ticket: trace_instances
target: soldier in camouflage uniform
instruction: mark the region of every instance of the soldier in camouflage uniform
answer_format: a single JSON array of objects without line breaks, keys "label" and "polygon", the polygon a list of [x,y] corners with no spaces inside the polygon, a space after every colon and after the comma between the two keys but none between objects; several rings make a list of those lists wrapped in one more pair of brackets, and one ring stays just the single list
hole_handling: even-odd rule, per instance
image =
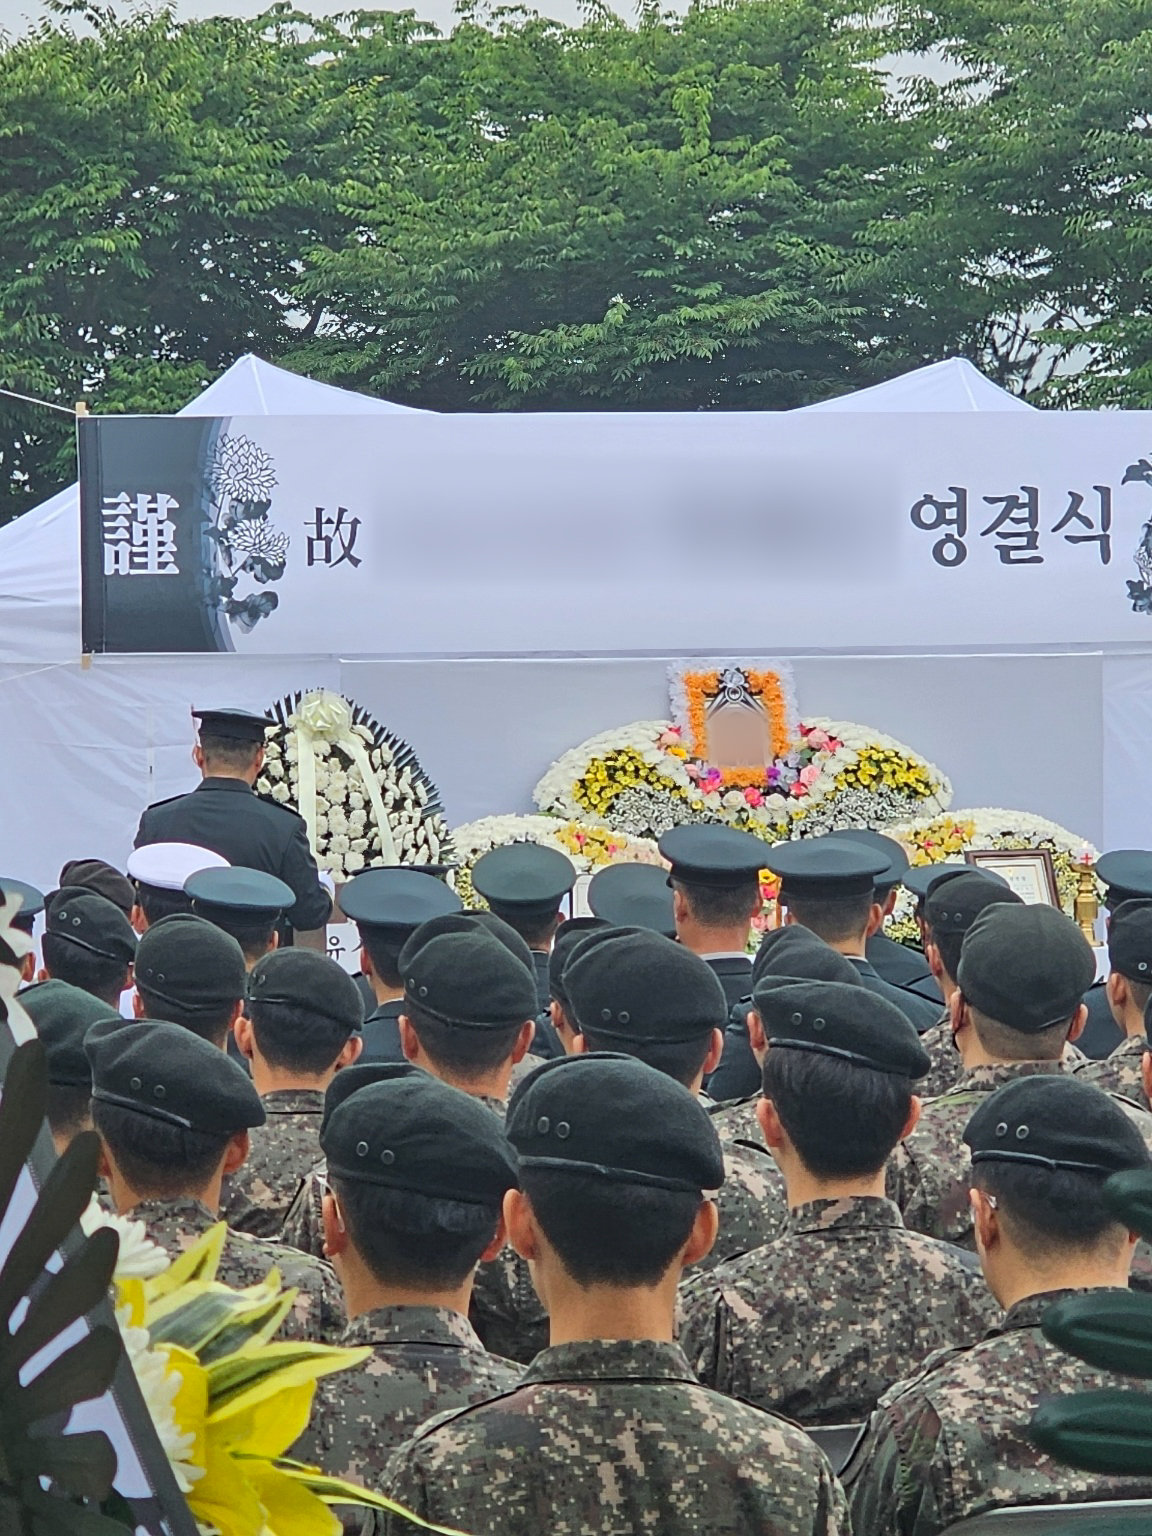
[{"label": "soldier in camouflage uniform", "polygon": [[703,1194],[723,1177],[721,1148],[704,1109],[684,1087],[635,1059],[612,1055],[578,1055],[547,1064],[517,1089],[509,1105],[508,1133],[520,1157],[521,1188],[504,1201],[511,1238],[532,1263],[562,1342],[541,1352],[517,1387],[488,1403],[439,1416],[394,1453],[381,1488],[423,1518],[484,1536],[633,1536],[637,1531],[708,1532],[710,1536],[830,1536],[847,1531],[843,1494],[821,1452],[799,1430],[778,1417],[716,1395],[697,1383],[681,1350],[671,1342],[676,1286],[682,1267],[705,1254],[716,1229],[715,1207]]},{"label": "soldier in camouflage uniform", "polygon": [[[704,1078],[721,1056],[727,1002],[715,973],[699,955],[651,930],[606,928],[588,935],[573,949],[561,977],[576,1031],[564,1043],[573,1053],[611,1050],[637,1057],[699,1094]],[[765,1243],[781,1229],[787,1213],[782,1180],[768,1153],[757,1146],[728,1144],[724,1148],[724,1182],[715,1195],[719,1214],[719,1234],[713,1251],[703,1262],[706,1267]]]},{"label": "soldier in camouflage uniform", "polygon": [[891,1384],[907,1375],[935,1348],[978,1340],[997,1312],[973,1261],[950,1246],[905,1230],[897,1208],[883,1196],[886,1157],[920,1112],[913,1085],[929,1066],[910,1021],[895,1007],[862,987],[767,977],[756,986],[753,1048],[765,1057],[761,1123],[787,1185],[791,1213],[782,1236],[686,1284],[681,1342],[702,1383],[810,1425],[833,1424],[863,1420]]},{"label": "soldier in camouflage uniform", "polygon": [[1144,1083],[1144,1059],[1148,1046],[1146,1031],[1146,1010],[1152,995],[1152,900],[1123,901],[1112,913],[1108,932],[1109,974],[1104,989],[1113,1017],[1124,1032],[1125,1039],[1104,1060],[1086,1061],[1076,1069],[1081,1078],[1109,1092],[1118,1093],[1149,1109],[1149,1096]]},{"label": "soldier in camouflage uniform", "polygon": [[[1061,1055],[1067,1040],[1076,1038],[1086,1017],[1080,999],[1096,968],[1092,951],[1072,921],[1051,907],[998,904],[986,908],[964,937],[957,986],[950,1003],[952,1026],[966,1068],[952,1090],[926,1105],[917,1129],[895,1151],[889,1164],[887,1187],[911,1229],[971,1248],[972,1220],[968,1199],[969,1159],[961,1137],[968,1119],[992,1090],[1017,1077],[1064,1074],[1067,1069]],[[1133,1104],[1120,1100],[1151,1146],[1152,1117]]]},{"label": "soldier in camouflage uniform", "polygon": [[363,1005],[357,984],[329,957],[301,947],[274,951],[257,963],[250,975],[246,1014],[236,1024],[235,1034],[240,1053],[250,1064],[252,1079],[264,1106],[267,1122],[252,1133],[250,1156],[230,1181],[232,1192],[244,1206],[230,1224],[237,1230],[269,1238],[278,1235],[297,1187],[319,1158],[319,1131],[326,1087],[338,1071],[354,1063],[360,1054]]},{"label": "soldier in camouflage uniform", "polygon": [[1132,1240],[1102,1204],[1101,1187],[1111,1172],[1148,1166],[1148,1153],[1138,1132],[1115,1101],[1070,1075],[1016,1079],[983,1099],[964,1134],[972,1155],[977,1246],[988,1284],[1007,1312],[981,1343],[933,1355],[918,1375],[894,1387],[882,1401],[844,1473],[858,1536],[937,1536],[961,1520],[1001,1506],[1121,1499],[1152,1496],[1152,1472],[1138,1479],[1101,1476],[1058,1463],[1034,1446],[1027,1432],[1031,1415],[1043,1398],[1125,1385],[1124,1380],[1067,1356],[1044,1338],[1039,1323],[1051,1305],[1084,1289],[1125,1287]]},{"label": "soldier in camouflage uniform", "polygon": [[515,1157],[499,1123],[480,1102],[409,1066],[379,1066],[375,1083],[356,1089],[332,1109],[322,1134],[331,1190],[324,1203],[327,1246],[345,1293],[350,1323],[340,1343],[371,1346],[374,1354],[363,1366],[319,1383],[309,1427],[292,1454],[331,1473],[372,1487],[382,1474],[388,1453],[436,1412],[482,1401],[514,1386],[521,1372],[515,1365],[486,1353],[466,1318],[475,1265],[503,1245],[502,1201],[517,1179]]},{"label": "soldier in camouflage uniform", "polygon": [[[186,1250],[216,1224],[222,1177],[240,1166],[246,1153],[249,1129],[264,1123],[264,1112],[259,1097],[241,1068],[222,1051],[179,1026],[162,1022],[113,1020],[93,1026],[84,1041],[92,1071],[92,1116],[103,1147],[103,1171],[114,1208],[144,1222],[148,1236],[172,1256]],[[218,1272],[221,1282],[241,1289],[264,1279],[273,1266],[279,1270],[285,1285],[298,1288],[298,1295],[281,1329],[282,1336],[331,1342],[345,1324],[344,1308],[334,1276],[327,1264],[250,1236],[227,1232]]]}]

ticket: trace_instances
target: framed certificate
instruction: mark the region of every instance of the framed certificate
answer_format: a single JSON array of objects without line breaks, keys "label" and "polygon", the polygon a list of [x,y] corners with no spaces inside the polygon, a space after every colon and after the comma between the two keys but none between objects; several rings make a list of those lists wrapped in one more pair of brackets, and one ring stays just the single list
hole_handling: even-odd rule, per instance
[{"label": "framed certificate", "polygon": [[965,861],[975,867],[991,871],[1001,876],[1008,884],[1012,891],[1028,904],[1047,904],[1057,908],[1061,907],[1051,852],[1045,849],[989,849],[967,851]]}]

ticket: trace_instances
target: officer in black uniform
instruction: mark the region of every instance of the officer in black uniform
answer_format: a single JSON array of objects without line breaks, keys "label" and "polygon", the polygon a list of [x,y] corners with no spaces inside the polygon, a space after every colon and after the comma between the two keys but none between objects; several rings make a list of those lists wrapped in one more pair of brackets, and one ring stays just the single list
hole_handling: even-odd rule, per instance
[{"label": "officer in black uniform", "polygon": [[752,961],[747,951],[752,921],[761,908],[759,874],[766,864],[767,844],[755,837],[715,823],[674,827],[659,839],[659,850],[672,866],[668,878],[672,890],[678,940],[707,962],[718,977],[730,1008],[749,993]]},{"label": "officer in black uniform", "polygon": [[[1109,914],[1126,901],[1152,898],[1152,852],[1141,850],[1118,850],[1102,854],[1096,865],[1096,874],[1105,886],[1103,903]],[[1086,993],[1083,1000],[1088,1009],[1088,1019],[1083,1032],[1076,1042],[1079,1049],[1091,1059],[1105,1059],[1125,1039],[1124,1032],[1114,1019],[1106,996],[1105,977],[1101,977]]]},{"label": "officer in black uniform", "polygon": [[[922,950],[891,940],[881,928],[866,940],[865,957],[883,980],[923,997],[942,1009],[943,998]],[[875,879],[875,901],[882,906],[885,919],[892,914],[902,885],[909,870],[909,861],[901,844],[871,829],[838,829],[830,835],[859,845],[883,855],[888,861],[887,868]]]},{"label": "officer in black uniform", "polygon": [[443,881],[430,874],[397,866],[369,870],[354,877],[341,891],[341,910],[358,928],[362,950],[362,972],[372,990],[372,1006],[363,1022],[363,1049],[360,1060],[364,1063],[404,1062],[398,1023],[403,1007],[404,990],[399,961],[400,952],[412,934],[426,922],[462,912],[459,898]]},{"label": "officer in black uniform", "polygon": [[587,893],[588,906],[595,917],[613,926],[645,928],[669,938],[677,936],[673,895],[665,871],[657,865],[632,863],[606,865],[591,878]]},{"label": "officer in black uniform", "polygon": [[885,981],[865,957],[866,938],[879,927],[883,916],[875,898],[875,880],[889,868],[887,855],[830,835],[779,844],[766,852],[766,865],[780,880],[779,904],[792,920],[807,927],[852,961],[865,987],[900,1007],[920,1033],[932,1027],[940,1017],[941,1005]]},{"label": "officer in black uniform", "polygon": [[292,890],[295,901],[286,917],[293,929],[316,930],[327,924],[332,900],[320,881],[303,819],[274,800],[256,794],[253,787],[263,765],[265,731],[271,722],[265,717],[236,709],[192,711],[199,724],[199,741],[193,756],[204,777],[194,791],[154,804],[143,812],[134,845],[165,841],[191,843],[217,852],[233,865],[262,871],[282,879]]},{"label": "officer in black uniform", "polygon": [[576,871],[571,861],[559,851],[526,841],[494,848],[476,860],[471,875],[473,888],[487,903],[490,911],[512,928],[529,946],[538,999],[537,1028],[530,1052],[550,1060],[564,1053],[551,1022],[548,959],[557,929],[565,915],[560,906],[575,885]]}]

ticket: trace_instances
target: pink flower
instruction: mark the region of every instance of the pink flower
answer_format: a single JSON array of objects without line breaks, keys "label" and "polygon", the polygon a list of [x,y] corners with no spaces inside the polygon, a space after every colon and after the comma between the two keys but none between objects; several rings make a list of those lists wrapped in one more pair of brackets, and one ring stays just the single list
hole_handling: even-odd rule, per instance
[{"label": "pink flower", "polygon": [[748,805],[753,808],[761,806],[763,802],[763,796],[760,790],[753,786],[747,786],[744,791],[744,797]]},{"label": "pink flower", "polygon": [[830,739],[826,732],[820,729],[814,728],[807,733],[807,745],[818,750],[829,745]]},{"label": "pink flower", "polygon": [[808,793],[808,786],[798,779],[791,785],[789,792],[793,797],[802,797]]},{"label": "pink flower", "polygon": [[665,748],[681,744],[681,732],[679,727],[670,727],[663,732],[658,739],[658,746]]},{"label": "pink flower", "polygon": [[688,777],[693,780],[698,780],[700,773],[699,767],[694,763],[689,762],[685,764],[685,771]]},{"label": "pink flower", "polygon": [[820,778],[822,770],[818,764],[811,763],[800,771],[798,781],[805,789],[809,788]]}]

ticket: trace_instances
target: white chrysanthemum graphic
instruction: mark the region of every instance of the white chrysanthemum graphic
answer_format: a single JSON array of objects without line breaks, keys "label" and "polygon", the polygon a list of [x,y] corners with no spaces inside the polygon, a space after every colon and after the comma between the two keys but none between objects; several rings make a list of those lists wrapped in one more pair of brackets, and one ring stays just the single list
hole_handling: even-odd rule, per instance
[{"label": "white chrysanthemum graphic", "polygon": [[232,525],[227,532],[227,542],[232,550],[249,558],[258,557],[277,565],[285,562],[291,538],[264,518],[242,520]]},{"label": "white chrysanthemum graphic", "polygon": [[277,482],[272,457],[246,436],[224,436],[218,441],[214,457],[209,469],[209,478],[218,495],[238,501],[258,501],[268,499]]}]

